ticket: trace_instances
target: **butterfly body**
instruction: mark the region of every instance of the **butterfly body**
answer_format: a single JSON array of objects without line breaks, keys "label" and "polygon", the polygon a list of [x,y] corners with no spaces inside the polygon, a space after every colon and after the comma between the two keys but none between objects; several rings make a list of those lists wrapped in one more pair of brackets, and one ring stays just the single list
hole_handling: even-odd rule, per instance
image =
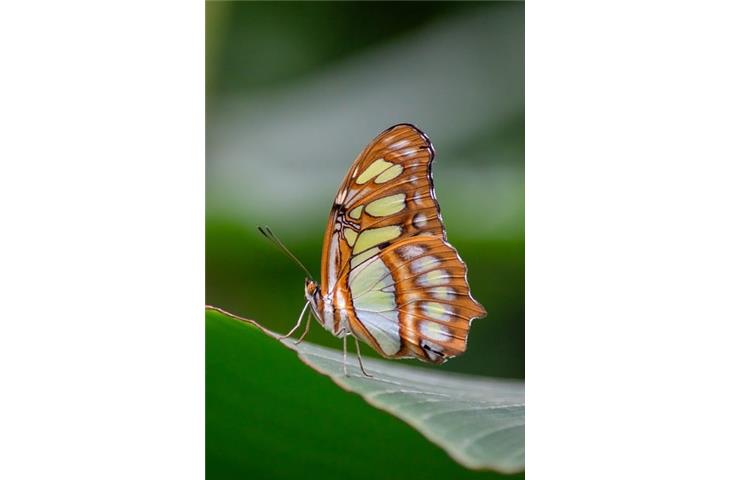
[{"label": "butterfly body", "polygon": [[319,285],[314,281],[310,279],[305,279],[305,295],[320,324],[328,331],[339,338],[345,335],[349,332],[347,319],[345,318],[347,309],[344,303],[340,303],[336,304],[333,294],[323,294]]},{"label": "butterfly body", "polygon": [[473,319],[486,315],[484,308],[472,298],[466,276],[466,267],[456,251],[447,241],[430,173],[435,152],[427,136],[412,124],[398,124],[382,132],[360,154],[346,175],[337,193],[325,233],[321,267],[322,285],[309,278],[305,282],[305,295],[320,324],[338,338],[351,334],[364,341],[386,358],[414,358],[433,363],[440,363],[465,351],[468,332]]}]

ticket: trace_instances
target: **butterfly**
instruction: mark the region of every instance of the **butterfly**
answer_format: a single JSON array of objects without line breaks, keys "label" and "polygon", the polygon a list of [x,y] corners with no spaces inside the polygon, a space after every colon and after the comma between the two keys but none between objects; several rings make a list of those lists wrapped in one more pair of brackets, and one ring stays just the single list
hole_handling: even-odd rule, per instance
[{"label": "butterfly", "polygon": [[[435,151],[427,135],[412,124],[397,124],[382,132],[366,146],[350,168],[336,194],[325,232],[321,262],[321,285],[308,274],[305,283],[306,304],[294,328],[284,337],[289,337],[299,326],[308,307],[322,326],[337,337],[343,338],[344,365],[346,374],[347,336],[354,337],[361,369],[368,376],[362,364],[358,339],[362,340],[385,358],[416,358],[425,362],[439,364],[466,351],[470,322],[486,315],[485,309],[472,297],[466,276],[467,268],[455,248],[448,243],[433,185],[432,172]],[[271,232],[260,228],[265,235],[270,237],[291,255]],[[309,317],[304,332],[299,342],[309,330]]]}]

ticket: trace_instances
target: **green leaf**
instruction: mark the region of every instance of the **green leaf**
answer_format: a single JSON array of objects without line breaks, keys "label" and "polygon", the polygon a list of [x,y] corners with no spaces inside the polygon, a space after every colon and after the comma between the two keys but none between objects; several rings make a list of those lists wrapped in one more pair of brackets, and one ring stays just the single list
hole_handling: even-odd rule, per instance
[{"label": "green leaf", "polygon": [[[206,427],[207,473],[212,479],[245,475],[249,478],[290,478],[294,475],[321,478],[389,478],[418,476],[420,480],[431,478],[504,478],[497,473],[468,470],[449,459],[444,451],[459,463],[471,469],[518,472],[524,469],[524,388],[522,382],[492,379],[442,372],[399,364],[395,361],[365,358],[365,368],[374,378],[363,377],[353,353],[348,360],[348,377],[343,376],[342,352],[306,343],[295,346],[291,340],[279,342],[272,338],[273,333],[248,320],[237,320],[209,309],[206,314]],[[378,409],[370,407],[358,397],[343,390],[355,392]],[[419,434],[383,410],[404,421],[423,434]],[[304,363],[300,362],[282,343],[297,353]],[[314,370],[329,376],[340,388]]]},{"label": "green leaf", "polygon": [[472,469],[492,469],[504,472],[516,472],[524,469],[524,387],[523,382],[489,379],[452,373],[447,374],[369,358],[364,361],[366,370],[373,378],[364,377],[352,354],[348,359],[348,376],[344,376],[342,352],[306,343],[297,346],[287,340],[286,345],[298,351],[300,358],[317,370],[329,376],[342,387],[359,394],[369,403],[401,418],[449,453],[455,460]]}]

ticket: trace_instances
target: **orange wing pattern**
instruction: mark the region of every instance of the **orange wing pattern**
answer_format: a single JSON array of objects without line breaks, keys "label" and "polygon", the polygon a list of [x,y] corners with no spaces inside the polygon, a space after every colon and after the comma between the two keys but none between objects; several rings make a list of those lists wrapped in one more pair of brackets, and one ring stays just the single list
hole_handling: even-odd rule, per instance
[{"label": "orange wing pattern", "polygon": [[454,248],[447,243],[431,175],[434,150],[427,136],[413,125],[399,124],[381,133],[364,149],[348,172],[336,196],[325,235],[322,262],[322,291],[332,306],[323,311],[323,325],[337,335],[354,333],[384,356],[392,358],[415,357],[425,361],[440,363],[464,351],[471,319],[486,315],[485,309],[471,297],[466,277],[466,268]]},{"label": "orange wing pattern", "polygon": [[[431,180],[431,165],[435,154],[429,138],[413,125],[400,124],[387,129],[375,138],[359,155],[345,177],[339,189],[331,212],[325,237],[321,267],[322,277],[322,291],[330,292],[334,284],[346,272],[355,242],[348,242],[344,229],[349,228],[357,234],[375,227],[398,226],[398,235],[383,242],[391,242],[397,238],[421,234],[431,234],[445,237],[439,207],[436,201]],[[405,207],[387,216],[375,216],[376,208],[367,208],[369,204],[377,200],[391,197],[398,194],[404,194]],[[386,234],[378,238],[388,238],[388,234],[394,235],[396,229],[380,230]],[[360,248],[371,243],[363,242]],[[392,203],[397,203],[398,198],[393,198]],[[391,211],[399,206],[395,204]]]},{"label": "orange wing pattern", "polygon": [[391,274],[377,286],[380,292],[394,291],[398,319],[400,347],[397,353],[389,355],[381,349],[379,344],[363,326],[361,319],[367,306],[355,310],[357,321],[352,322],[352,329],[356,334],[385,356],[398,357],[414,357],[434,363],[442,363],[448,358],[461,354],[466,350],[468,333],[472,319],[486,315],[483,307],[472,298],[466,276],[466,267],[454,248],[440,238],[416,236],[395,243],[384,250],[380,257]]}]

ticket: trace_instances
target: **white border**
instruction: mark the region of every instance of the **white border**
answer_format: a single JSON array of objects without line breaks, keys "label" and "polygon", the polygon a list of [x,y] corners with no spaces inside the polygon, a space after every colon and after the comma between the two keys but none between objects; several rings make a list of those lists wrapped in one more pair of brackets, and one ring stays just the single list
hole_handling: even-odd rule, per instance
[{"label": "white border", "polygon": [[527,284],[527,473],[535,478],[585,479],[648,478],[728,478],[727,431],[730,426],[728,384],[730,321],[728,310],[729,235],[728,230],[730,75],[728,69],[728,7],[722,2],[527,2],[526,98]]},{"label": "white border", "polygon": [[0,478],[203,478],[204,469],[204,2],[130,3],[7,2],[0,10],[0,45],[3,68],[0,107],[2,139],[0,190],[3,230],[0,251],[2,286],[2,329],[0,333],[0,452]]}]

